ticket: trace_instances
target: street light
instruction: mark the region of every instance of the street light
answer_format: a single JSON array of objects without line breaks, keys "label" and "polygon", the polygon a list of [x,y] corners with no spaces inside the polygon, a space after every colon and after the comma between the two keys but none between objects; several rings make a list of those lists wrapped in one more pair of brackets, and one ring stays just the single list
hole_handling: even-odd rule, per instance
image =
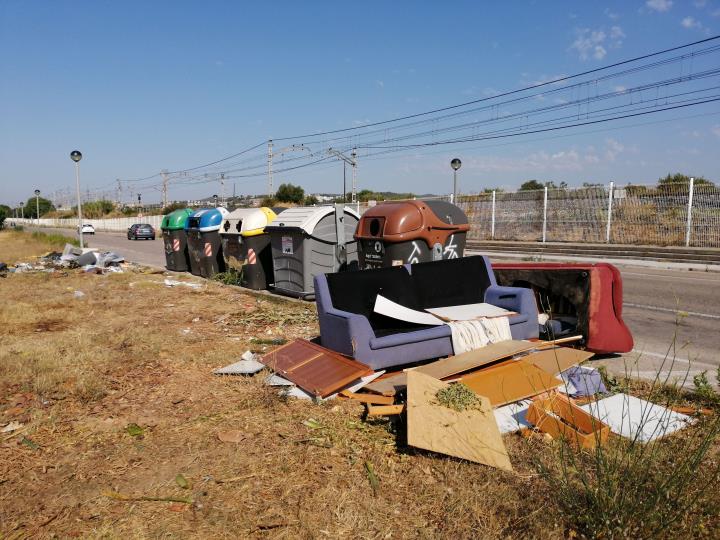
[{"label": "street light", "polygon": [[214,203],[214,205],[217,209],[218,203],[218,195],[214,194],[216,195],[213,195]]},{"label": "street light", "polygon": [[36,196],[36,213],[37,223],[39,227],[39,200],[40,190],[38,189],[37,188],[34,192]]},{"label": "street light", "polygon": [[450,163],[451,167],[454,171],[453,192],[453,204],[457,204],[456,200],[457,192],[457,172],[460,168],[462,164],[461,160],[458,158],[453,158]]},{"label": "street light", "polygon": [[82,221],[81,200],[80,195],[79,172],[79,163],[82,158],[81,151],[75,150],[70,153],[70,158],[75,162],[76,170],[76,186],[77,200],[78,222],[78,230],[79,234],[80,248],[83,249],[84,247],[84,242],[82,228]]}]

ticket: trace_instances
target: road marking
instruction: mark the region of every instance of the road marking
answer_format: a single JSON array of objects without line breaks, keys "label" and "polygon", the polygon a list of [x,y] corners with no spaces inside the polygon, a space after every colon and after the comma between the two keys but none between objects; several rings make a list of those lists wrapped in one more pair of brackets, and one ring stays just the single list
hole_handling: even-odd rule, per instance
[{"label": "road marking", "polygon": [[629,275],[647,277],[675,280],[700,281],[714,283],[720,283],[720,279],[696,278],[698,277],[681,276],[669,275],[653,274],[634,272],[629,272],[625,271],[620,273],[624,276]]},{"label": "road marking", "polygon": [[682,362],[694,368],[698,368],[699,366],[706,367],[712,370],[717,369],[717,365],[695,359],[694,361],[687,358],[672,357],[672,352],[666,353],[657,353],[635,349],[634,349],[624,355],[635,354],[642,356],[649,356],[665,360],[671,363],[676,362]]},{"label": "road marking", "polygon": [[709,314],[690,311],[680,310],[655,306],[638,304],[624,302],[622,306],[628,307],[632,307],[656,311],[672,313],[676,315],[684,315],[700,317],[720,320],[720,315]]}]

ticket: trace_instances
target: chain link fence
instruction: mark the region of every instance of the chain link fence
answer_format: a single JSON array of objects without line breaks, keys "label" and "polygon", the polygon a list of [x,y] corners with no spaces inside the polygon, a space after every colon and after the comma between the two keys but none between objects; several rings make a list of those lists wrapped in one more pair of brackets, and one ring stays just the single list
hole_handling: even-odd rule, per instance
[{"label": "chain link fence", "polygon": [[677,183],[661,185],[598,186],[511,192],[490,192],[458,197],[457,204],[465,211],[471,224],[468,240],[499,240],[604,243],[668,246],[720,247],[720,187],[710,184]]}]

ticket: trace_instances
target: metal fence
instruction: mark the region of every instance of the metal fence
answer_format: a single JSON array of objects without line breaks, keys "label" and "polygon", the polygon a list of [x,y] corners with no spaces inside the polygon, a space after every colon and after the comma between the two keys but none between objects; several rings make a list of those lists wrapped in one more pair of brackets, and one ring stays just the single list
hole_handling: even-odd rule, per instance
[{"label": "metal fence", "polygon": [[514,240],[525,241],[607,243],[670,246],[720,247],[720,188],[710,184],[696,184],[692,182],[662,185],[595,186],[579,188],[545,189],[534,191],[502,192],[496,191],[474,195],[459,196],[457,203],[468,216],[471,226],[468,240]]}]

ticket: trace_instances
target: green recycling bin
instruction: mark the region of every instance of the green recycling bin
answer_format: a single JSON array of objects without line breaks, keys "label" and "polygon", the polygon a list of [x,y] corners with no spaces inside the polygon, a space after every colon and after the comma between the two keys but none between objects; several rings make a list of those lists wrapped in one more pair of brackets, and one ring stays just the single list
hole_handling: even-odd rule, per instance
[{"label": "green recycling bin", "polygon": [[193,210],[188,208],[176,210],[164,216],[161,223],[162,234],[166,259],[166,269],[175,271],[185,272],[190,270],[190,260],[187,243],[187,236],[185,230],[185,225],[189,216],[193,214]]},{"label": "green recycling bin", "polygon": [[265,207],[258,208],[243,208],[234,210],[225,218],[220,232],[223,254],[227,269],[233,268],[242,271],[240,284],[245,287],[256,290],[262,290],[267,289],[268,277],[272,280],[273,273],[272,256],[269,234],[265,233],[265,227],[272,222],[283,209],[275,210]]},{"label": "green recycling bin", "polygon": [[227,216],[228,212],[224,207],[198,210],[188,217],[185,227],[187,238],[191,273],[198,276],[209,278],[217,273],[225,271],[225,263],[222,253],[222,246],[219,232],[223,219]]}]

